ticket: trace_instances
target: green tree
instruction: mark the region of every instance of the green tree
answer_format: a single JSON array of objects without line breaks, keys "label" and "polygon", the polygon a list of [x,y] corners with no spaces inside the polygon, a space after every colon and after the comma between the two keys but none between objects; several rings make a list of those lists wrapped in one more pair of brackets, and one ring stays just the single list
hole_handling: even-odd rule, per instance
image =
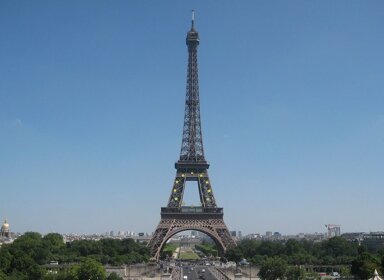
[{"label": "green tree", "polygon": [[[291,265],[318,264],[332,265],[341,264],[350,265],[352,261],[357,255],[360,248],[357,242],[352,241],[348,241],[340,237],[335,237],[321,242],[289,240],[285,242],[277,241],[243,240],[237,244],[241,253],[246,258],[250,260],[254,263],[260,263],[261,257],[269,257],[278,256],[286,260]],[[382,253],[384,254],[384,249]]]},{"label": "green tree", "polygon": [[177,248],[178,246],[175,244],[166,244],[161,252],[161,259],[164,259],[171,258],[173,254]]},{"label": "green tree", "polygon": [[340,275],[343,277],[350,277],[351,275],[351,270],[349,266],[344,266],[340,267]]},{"label": "green tree", "polygon": [[79,267],[77,271],[77,276],[79,280],[87,279],[88,280],[105,280],[106,278],[106,272],[102,264],[92,259],[86,259]]},{"label": "green tree", "polygon": [[83,262],[87,259],[93,259],[104,264],[124,264],[122,263],[131,264],[149,260],[149,250],[144,244],[140,244],[131,239],[118,240],[106,239],[98,241],[92,241],[86,240],[76,241],[65,244],[61,235],[53,232],[42,237],[39,233],[33,232],[28,232],[18,238],[12,244],[0,246],[0,271],[3,278],[5,274],[8,280],[25,280],[43,279],[47,280],[51,279],[60,280],[83,280],[78,277],[78,273],[83,273],[86,269],[86,262],[80,266],[76,265],[72,268],[61,271],[56,275],[47,275],[43,265],[47,265],[48,261],[55,260],[64,263]]},{"label": "green tree", "polygon": [[28,279],[33,280],[40,280],[42,279],[45,272],[38,264],[35,263],[28,267],[27,271]]},{"label": "green tree", "polygon": [[382,274],[383,272],[384,274],[384,254],[381,258],[380,263],[381,266],[380,266]]},{"label": "green tree", "polygon": [[262,263],[267,257],[259,255],[255,255],[251,260],[252,263],[258,265],[258,266],[262,264]]},{"label": "green tree", "polygon": [[319,280],[321,279],[321,275],[320,277],[319,273],[316,272],[312,270],[312,271],[307,272],[306,274],[306,278],[309,279]]},{"label": "green tree", "polygon": [[51,256],[52,257],[56,257],[61,254],[62,254],[66,247],[63,238],[63,236],[57,233],[50,233],[46,235],[42,238],[42,240],[43,246],[49,249]]},{"label": "green tree", "polygon": [[233,261],[237,263],[241,261],[243,259],[243,255],[241,251],[238,247],[234,247],[236,248],[231,248],[227,250],[226,254],[226,258],[230,261]]},{"label": "green tree", "polygon": [[204,243],[200,244],[196,244],[195,247],[198,250],[204,253],[204,255],[208,256],[212,256],[216,257],[218,254],[218,252],[215,244],[209,243],[202,242]]},{"label": "green tree", "polygon": [[123,280],[123,278],[119,276],[116,272],[112,272],[107,278],[107,280]]},{"label": "green tree", "polygon": [[356,259],[352,261],[351,272],[354,276],[358,278],[363,280],[371,278],[375,269],[379,269],[380,265],[379,261],[367,252],[362,252]]},{"label": "green tree", "polygon": [[289,239],[285,244],[285,254],[289,256],[291,256],[299,254],[303,249],[301,245],[298,241],[293,239]]},{"label": "green tree", "polygon": [[12,258],[12,254],[9,251],[9,247],[4,245],[0,249],[0,271],[4,272],[5,273],[9,272],[11,269]]},{"label": "green tree", "polygon": [[341,237],[334,237],[323,242],[321,248],[322,246],[323,254],[325,255],[334,257],[347,256],[355,256],[358,252],[358,243],[348,241]]},{"label": "green tree", "polygon": [[306,273],[305,269],[300,267],[301,266],[292,266],[287,268],[286,275],[287,280],[301,280],[306,278]]},{"label": "green tree", "polygon": [[55,279],[56,280],[80,280],[77,274],[79,267],[78,265],[74,265],[69,269],[64,270],[59,272],[59,273]]},{"label": "green tree", "polygon": [[12,273],[8,275],[7,280],[29,280],[28,276],[26,274],[19,271],[13,271]]},{"label": "green tree", "polygon": [[286,261],[279,257],[270,257],[268,258],[262,262],[258,275],[262,280],[268,280],[283,279],[286,274],[287,269],[287,265]]},{"label": "green tree", "polygon": [[8,279],[5,273],[1,271],[0,272],[0,280],[7,280]]},{"label": "green tree", "polygon": [[285,250],[284,251],[284,246],[282,243],[273,241],[265,241],[261,243],[257,250],[259,255],[265,255],[270,257],[283,254]]}]

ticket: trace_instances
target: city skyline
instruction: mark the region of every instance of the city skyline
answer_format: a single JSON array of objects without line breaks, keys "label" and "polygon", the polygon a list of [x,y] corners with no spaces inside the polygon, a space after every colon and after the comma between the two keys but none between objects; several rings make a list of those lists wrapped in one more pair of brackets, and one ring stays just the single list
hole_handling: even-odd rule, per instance
[{"label": "city skyline", "polygon": [[[191,10],[196,9],[196,27],[200,34],[199,69],[202,126],[206,158],[211,165],[209,172],[219,206],[224,208],[224,218],[230,230],[240,230],[244,233],[275,231],[291,234],[302,232],[324,232],[324,224],[341,224],[342,232],[384,230],[384,225],[375,218],[382,211],[384,151],[383,68],[382,2],[336,1],[291,1],[245,1],[236,5],[226,0],[219,5],[198,1],[159,3],[116,1],[112,3],[101,1],[63,2],[36,1],[19,3],[5,2],[0,4],[0,61],[0,219],[8,218],[12,231],[67,232],[91,233],[120,228],[152,232],[157,225],[160,207],[165,206],[175,173],[173,166],[179,156],[182,130],[187,62],[185,37],[190,25]],[[195,192],[187,190],[187,202],[194,204],[199,200]]]}]

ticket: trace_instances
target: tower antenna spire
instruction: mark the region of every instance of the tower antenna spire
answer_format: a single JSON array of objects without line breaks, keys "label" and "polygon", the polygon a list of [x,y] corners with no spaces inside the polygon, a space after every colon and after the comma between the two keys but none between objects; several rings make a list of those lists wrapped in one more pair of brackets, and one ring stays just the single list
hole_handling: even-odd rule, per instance
[{"label": "tower antenna spire", "polygon": [[194,27],[195,13],[195,12],[194,8],[192,11],[192,30]]}]

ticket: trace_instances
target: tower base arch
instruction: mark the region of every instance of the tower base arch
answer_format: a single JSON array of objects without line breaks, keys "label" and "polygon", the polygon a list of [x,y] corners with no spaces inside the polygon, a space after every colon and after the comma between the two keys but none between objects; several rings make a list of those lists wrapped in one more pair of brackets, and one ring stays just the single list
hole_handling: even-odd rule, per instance
[{"label": "tower base arch", "polygon": [[[231,236],[224,222],[222,208],[204,209],[197,207],[190,207],[186,209],[174,209],[163,207],[161,213],[161,219],[159,225],[158,225],[154,234],[148,245],[153,258],[158,261],[162,250],[169,239],[177,233],[188,230],[196,230],[207,234],[215,243],[218,249],[219,256],[224,256],[228,248],[235,247],[236,243]],[[201,210],[203,212],[197,212]]]}]

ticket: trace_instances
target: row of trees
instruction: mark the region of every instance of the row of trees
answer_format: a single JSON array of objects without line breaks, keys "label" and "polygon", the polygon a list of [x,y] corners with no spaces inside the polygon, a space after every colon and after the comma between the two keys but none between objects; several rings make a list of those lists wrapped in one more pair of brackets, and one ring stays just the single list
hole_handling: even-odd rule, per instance
[{"label": "row of trees", "polygon": [[266,280],[284,279],[291,280],[298,280],[305,279],[307,275],[306,276],[306,271],[302,268],[297,266],[293,266],[289,267],[286,261],[279,257],[267,257],[261,264],[260,269],[258,275],[261,279]]},{"label": "row of trees", "polygon": [[[42,236],[38,233],[30,232],[18,238],[11,244],[0,247],[0,280],[27,279],[67,280],[88,279],[107,279],[103,265],[108,264],[113,265],[130,264],[148,261],[150,256],[147,246],[137,243],[131,239],[118,240],[112,239],[103,239],[99,241],[81,240],[65,244],[61,235],[54,233]],[[368,279],[375,268],[384,273],[384,249],[377,252],[369,252],[356,242],[350,242],[340,237],[336,237],[322,242],[317,242],[290,240],[285,242],[246,240],[241,241],[236,248],[227,251],[227,259],[238,262],[245,258],[260,267],[260,278],[267,280],[278,279],[301,279],[303,274],[302,265],[341,265],[346,269],[345,274],[351,273],[359,279]],[[52,260],[68,266],[60,266],[59,274],[49,274],[47,264]],[[207,255],[215,255],[214,244],[201,244],[196,247]],[[163,251],[164,255],[169,255],[175,250],[174,246],[167,245]],[[119,279],[117,275],[111,274],[108,279]]]},{"label": "row of trees", "polygon": [[178,247],[178,245],[176,244],[169,243],[165,245],[161,253],[161,259],[167,259],[171,258],[174,253]]},{"label": "row of trees", "polygon": [[279,278],[296,279],[301,279],[299,275],[303,275],[303,270],[298,268],[307,265],[319,265],[338,266],[344,276],[353,275],[360,279],[367,279],[371,277],[374,269],[384,272],[384,249],[377,252],[369,252],[362,246],[355,242],[350,242],[340,237],[336,237],[320,242],[289,240],[285,242],[271,241],[244,240],[240,242],[236,248],[227,251],[227,259],[238,262],[244,258],[260,267],[260,279],[270,280]]},{"label": "row of trees", "polygon": [[[283,258],[276,256],[278,257],[268,257],[261,262],[258,276],[263,280],[287,279],[287,280],[316,279],[320,279],[319,275],[313,271],[308,272],[303,266],[295,266],[289,265]],[[383,262],[380,262],[369,254],[365,252],[359,255],[352,263],[351,266],[339,266],[338,271],[342,277],[350,277],[353,275],[355,278],[365,280],[371,278],[375,269],[383,271],[384,267]]]},{"label": "row of trees", "polygon": [[[112,239],[103,239],[99,241],[81,240],[65,244],[61,235],[54,233],[48,234],[43,237],[38,233],[32,232],[28,232],[15,240],[12,244],[4,245],[0,248],[0,280],[5,279],[43,279],[47,273],[47,264],[51,261],[56,261],[62,264],[81,264],[68,266],[71,269],[64,269],[59,273],[61,277],[68,277],[56,279],[76,279],[75,276],[80,274],[79,279],[89,279],[80,277],[87,267],[94,267],[96,272],[97,263],[103,270],[103,265],[108,264],[115,265],[139,263],[148,261],[150,256],[147,247],[138,243],[131,239],[118,240]],[[106,279],[102,277],[100,278],[88,278],[91,279]],[[49,276],[54,278],[54,275]]]},{"label": "row of trees", "polygon": [[309,264],[314,264],[318,265],[325,264],[330,265],[351,264],[358,254],[359,244],[356,242],[350,242],[340,237],[337,237],[320,242],[304,241],[299,241],[292,239],[285,242],[273,241],[244,240],[238,244],[237,252],[232,252],[239,258],[246,258],[252,262],[257,264],[264,260],[267,257],[279,256],[290,264],[294,265]]},{"label": "row of trees", "polygon": [[[91,280],[123,280],[123,278],[113,272],[107,276],[106,271],[103,265],[95,260],[90,258],[84,260],[79,264],[75,264],[66,269],[60,270],[56,273],[47,273],[42,276],[41,280],[86,280],[84,279]],[[15,278],[6,278],[8,280]],[[16,278],[19,279],[23,279],[25,278]],[[25,279],[30,279],[29,277]]]},{"label": "row of trees", "polygon": [[214,243],[208,243],[204,242],[201,244],[196,244],[195,246],[196,250],[200,251],[206,256],[211,256],[216,257],[218,255],[218,251]]}]

